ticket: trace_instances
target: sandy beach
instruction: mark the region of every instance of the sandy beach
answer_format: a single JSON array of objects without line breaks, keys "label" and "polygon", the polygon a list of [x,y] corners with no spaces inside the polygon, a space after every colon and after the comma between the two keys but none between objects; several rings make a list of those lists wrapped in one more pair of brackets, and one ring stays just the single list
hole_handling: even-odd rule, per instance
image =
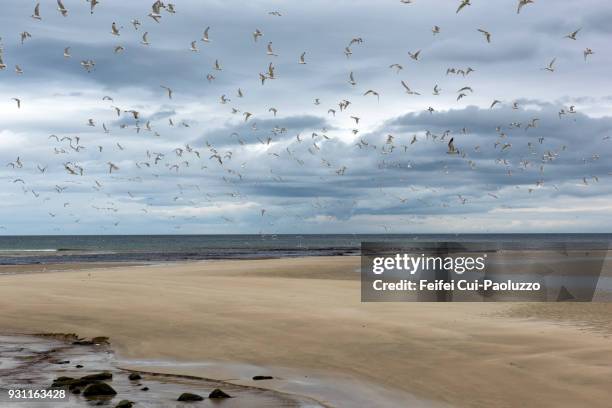
[{"label": "sandy beach", "polygon": [[[166,362],[155,370],[225,379],[247,367],[281,377],[303,376],[338,381],[338,391],[320,388],[314,397],[333,406],[356,406],[360,400],[381,401],[380,406],[415,406],[419,402],[462,407],[608,407],[612,398],[612,328],[612,307],[608,304],[521,305],[500,303],[455,303],[451,304],[407,303],[368,304],[360,303],[359,257],[317,257],[288,259],[200,262],[149,266],[101,267],[84,270],[79,266],[48,268],[46,272],[0,275],[0,333],[74,332],[82,336],[110,336],[113,347],[121,358],[134,361],[143,360]],[[264,386],[291,391],[291,386],[279,381]],[[230,377],[240,383],[245,379]],[[353,401],[348,395],[355,390]]]}]

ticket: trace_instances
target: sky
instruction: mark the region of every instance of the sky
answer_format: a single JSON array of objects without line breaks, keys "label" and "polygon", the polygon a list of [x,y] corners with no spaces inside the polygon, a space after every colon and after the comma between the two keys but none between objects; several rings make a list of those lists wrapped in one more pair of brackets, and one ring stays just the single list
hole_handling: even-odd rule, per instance
[{"label": "sky", "polygon": [[[612,3],[604,0],[570,1],[537,0],[517,11],[518,0],[474,1],[457,13],[459,0],[414,0],[408,5],[398,0],[227,1],[177,0],[160,8],[158,22],[150,16],[153,1],[101,0],[92,13],[84,0],[63,0],[68,15],[62,17],[55,0],[40,0],[40,20],[32,17],[37,1],[15,1],[3,6],[0,22],[3,68],[0,78],[0,234],[57,234],[412,233],[611,232],[612,212],[612,76],[608,73],[612,62]],[[261,81],[260,74],[266,76],[272,62],[275,76]],[[96,63],[89,71],[83,67],[84,60]],[[401,81],[419,95],[406,93]],[[257,28],[263,35],[255,42],[253,34]],[[201,41],[207,26],[209,42]],[[574,40],[565,36],[580,29]],[[491,34],[489,43],[479,28]]]}]

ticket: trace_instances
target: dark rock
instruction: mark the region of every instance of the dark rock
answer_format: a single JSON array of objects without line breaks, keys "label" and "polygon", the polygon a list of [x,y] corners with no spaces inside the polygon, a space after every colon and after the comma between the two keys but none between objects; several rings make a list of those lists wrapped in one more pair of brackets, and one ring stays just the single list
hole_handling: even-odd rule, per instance
[{"label": "dark rock", "polygon": [[258,375],[251,378],[256,381],[265,380],[270,380],[274,378],[275,377],[264,375]]},{"label": "dark rock", "polygon": [[76,345],[87,346],[94,345],[94,343],[90,340],[79,340],[75,341],[71,344]]},{"label": "dark rock", "polygon": [[109,385],[103,382],[98,382],[89,385],[84,389],[83,394],[86,397],[113,396],[117,394],[115,390]]},{"label": "dark rock", "polygon": [[53,381],[53,382],[51,386],[53,388],[57,388],[70,385],[71,383],[75,381],[75,379],[71,377],[62,376],[57,378]]},{"label": "dark rock", "polygon": [[79,364],[74,367],[78,368],[83,368],[84,366]]},{"label": "dark rock", "polygon": [[145,387],[141,388],[141,391],[147,391],[150,389],[148,387]]},{"label": "dark rock", "polygon": [[71,391],[78,388],[84,388],[89,385],[95,383],[99,382],[98,381],[90,380],[76,379],[66,384],[64,384],[68,386],[68,389]]},{"label": "dark rock", "polygon": [[197,401],[202,401],[204,398],[201,396],[196,394],[190,393],[182,393],[177,400],[180,401],[184,402]]},{"label": "dark rock", "polygon": [[128,378],[129,378],[130,381],[136,381],[141,379],[142,377],[137,373],[131,373]]},{"label": "dark rock", "polygon": [[72,342],[73,345],[78,345],[87,346],[103,344],[109,344],[109,338],[104,336],[97,336],[99,337],[94,337],[90,340],[79,338]]},{"label": "dark rock", "polygon": [[102,381],[112,379],[112,373],[108,372],[104,372],[96,374],[87,375],[77,379],[70,377],[59,377],[54,380],[51,386],[52,388],[56,388],[67,387],[70,391],[87,387],[89,385],[98,383]]},{"label": "dark rock", "polygon": [[134,402],[127,400],[122,400],[117,404],[115,408],[131,408],[134,406]]},{"label": "dark rock", "polygon": [[112,373],[108,372],[100,372],[102,373],[87,375],[80,378],[81,380],[90,381],[98,381],[111,380],[113,377]]},{"label": "dark rock", "polygon": [[72,390],[72,394],[78,395],[81,394],[81,390],[78,388]]},{"label": "dark rock", "polygon": [[71,362],[69,361],[58,361],[54,363],[57,364],[62,365],[64,364],[68,364]]},{"label": "dark rock", "polygon": [[209,394],[209,398],[212,399],[232,398],[231,396],[224,392],[220,389],[215,389]]}]

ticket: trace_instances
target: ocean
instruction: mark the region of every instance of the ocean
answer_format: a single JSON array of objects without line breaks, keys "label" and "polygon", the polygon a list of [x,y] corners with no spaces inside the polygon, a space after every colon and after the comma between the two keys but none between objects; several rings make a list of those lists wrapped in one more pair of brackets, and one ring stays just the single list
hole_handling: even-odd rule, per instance
[{"label": "ocean", "polygon": [[0,265],[17,265],[59,263],[112,262],[129,262],[148,263],[216,259],[255,259],[312,256],[327,256],[360,255],[361,242],[394,242],[398,243],[411,241],[452,242],[502,242],[514,244],[523,249],[542,249],[568,242],[574,244],[598,242],[608,243],[612,241],[612,234],[414,234],[319,234],[313,235],[108,235],[50,236],[0,236]]}]

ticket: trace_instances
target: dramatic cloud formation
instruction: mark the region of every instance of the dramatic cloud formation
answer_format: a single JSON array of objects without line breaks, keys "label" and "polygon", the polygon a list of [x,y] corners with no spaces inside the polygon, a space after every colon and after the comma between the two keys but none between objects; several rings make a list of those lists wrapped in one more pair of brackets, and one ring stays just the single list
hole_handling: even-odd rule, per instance
[{"label": "dramatic cloud formation", "polygon": [[[458,0],[417,0],[410,5],[395,1],[208,1],[177,1],[174,14],[161,7],[159,24],[150,17],[151,4],[103,0],[91,15],[88,2],[64,0],[69,16],[63,17],[52,2],[41,2],[41,21],[31,18],[36,2],[12,2],[0,16],[4,69],[0,71],[0,176],[0,234],[87,233],[152,233],[567,232],[609,232],[612,191],[610,157],[612,150],[612,80],[609,74],[612,4],[606,1],[533,3],[516,13],[516,2],[475,1],[457,14]],[[269,63],[274,64],[274,76],[261,83],[260,74],[268,75]],[[89,73],[81,64],[90,59],[95,63]],[[211,42],[200,41],[207,26]],[[451,137],[458,154],[448,154]],[[478,28],[492,33],[489,44]],[[257,28],[264,34],[255,42],[252,35]],[[575,40],[564,37],[580,28]],[[554,73],[545,69],[554,58]],[[408,95],[401,81],[417,94]],[[114,22],[120,35],[110,33]],[[297,63],[304,52],[306,65]],[[21,42],[23,31],[32,35]],[[142,44],[145,31],[150,45]],[[418,61],[409,57],[420,50]],[[380,94],[363,96],[370,89]],[[172,99],[164,87],[172,88]]]}]

